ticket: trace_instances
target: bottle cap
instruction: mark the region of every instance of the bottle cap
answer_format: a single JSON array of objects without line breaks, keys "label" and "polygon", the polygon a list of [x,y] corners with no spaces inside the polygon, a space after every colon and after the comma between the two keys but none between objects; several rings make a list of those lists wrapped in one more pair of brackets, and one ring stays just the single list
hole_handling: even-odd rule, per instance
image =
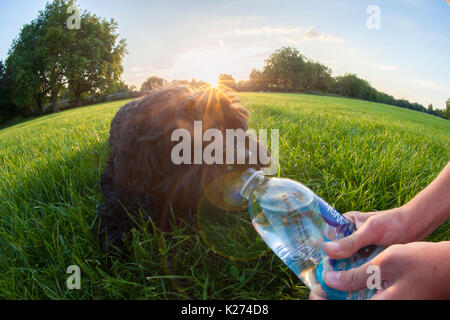
[{"label": "bottle cap", "polygon": [[242,178],[244,182],[244,184],[241,189],[240,192],[241,196],[245,198],[248,198],[248,190],[247,190],[249,186],[254,180],[257,177],[263,175],[263,172],[261,171],[256,171],[255,169],[251,168],[250,167],[242,176]]}]

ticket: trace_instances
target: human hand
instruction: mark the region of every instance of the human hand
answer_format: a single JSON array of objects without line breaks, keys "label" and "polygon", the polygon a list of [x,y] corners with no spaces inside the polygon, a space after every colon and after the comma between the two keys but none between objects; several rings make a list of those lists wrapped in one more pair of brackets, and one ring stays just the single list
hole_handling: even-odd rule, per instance
[{"label": "human hand", "polygon": [[395,244],[401,244],[414,241],[414,234],[410,231],[409,224],[409,216],[403,207],[377,212],[364,213],[355,211],[344,214],[344,217],[355,225],[357,230],[352,234],[347,237],[337,240],[324,243],[324,252],[330,257],[334,259],[342,259],[350,257],[363,247],[370,245],[389,246]]},{"label": "human hand", "polygon": [[[344,216],[356,225],[357,230],[347,238],[325,243],[323,249],[328,256],[335,259],[345,259],[356,253],[359,249],[371,244],[386,246],[395,245],[386,249],[371,261],[357,269],[345,271],[349,274],[358,274],[356,270],[366,267],[374,261],[385,261],[381,258],[386,257],[387,262],[402,260],[395,257],[401,256],[398,248],[406,248],[410,251],[419,245],[413,243],[406,245],[397,245],[416,241],[420,241],[424,239],[439,226],[450,218],[450,202],[448,197],[450,190],[450,161],[445,168],[433,182],[402,207],[384,211],[368,213],[354,212],[348,212]],[[450,271],[449,260],[449,242],[444,242],[445,249],[441,257],[436,259],[439,263],[443,262],[446,268]],[[390,288],[403,288],[407,286],[395,281],[396,286],[389,286],[389,282],[384,282],[384,286]],[[445,285],[450,288],[449,273],[439,281],[445,280]],[[311,292],[310,299],[322,299]],[[420,261],[411,266],[416,269],[421,266]],[[432,249],[436,248],[437,244],[427,243],[425,247],[433,245]],[[403,270],[407,267],[400,264],[399,270]],[[388,266],[394,266],[399,263],[387,263]],[[383,291],[388,292],[384,287],[376,296]],[[423,255],[429,254],[436,250],[431,250]],[[403,278],[397,269],[399,279]],[[400,289],[390,289],[390,292],[394,292]],[[396,279],[391,273],[391,279]],[[426,270],[431,265],[425,266]],[[429,277],[429,273],[423,277]],[[330,272],[330,277],[334,274]]]},{"label": "human hand", "polygon": [[[450,299],[450,241],[436,243],[424,242],[417,242],[401,245],[394,245],[389,247],[370,261],[360,267],[340,272],[332,271],[325,274],[324,280],[327,285],[332,288],[343,291],[358,291],[367,288],[367,281],[371,274],[366,271],[369,266],[375,266],[379,267],[380,273],[380,287],[372,299]],[[320,299],[322,298],[311,294],[309,299]]]},{"label": "human hand", "polygon": [[[402,208],[393,209],[377,212],[366,213],[354,211],[345,213],[344,217],[355,225],[357,230],[349,236],[339,240],[324,243],[324,251],[330,257],[336,259],[342,259],[347,258],[356,253],[359,249],[368,245],[373,244],[384,246],[388,246],[394,244],[407,242],[408,238],[405,232],[405,216]],[[322,296],[311,291],[309,297],[310,300],[325,300]]]}]

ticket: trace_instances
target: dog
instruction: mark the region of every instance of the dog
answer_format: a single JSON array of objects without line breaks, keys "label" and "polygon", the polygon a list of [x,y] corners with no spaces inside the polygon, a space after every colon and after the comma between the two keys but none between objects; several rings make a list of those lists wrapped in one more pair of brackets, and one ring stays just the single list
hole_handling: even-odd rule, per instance
[{"label": "dog", "polygon": [[141,218],[153,220],[162,230],[167,230],[169,226],[168,218],[171,211],[181,219],[194,219],[200,199],[204,196],[206,188],[232,170],[239,172],[251,167],[259,169],[263,166],[258,159],[257,165],[243,164],[230,166],[226,164],[174,164],[171,158],[171,151],[175,144],[171,137],[174,130],[182,128],[194,133],[194,121],[202,121],[202,131],[213,128],[225,133],[225,129],[240,129],[247,130],[249,113],[240,103],[239,98],[232,91],[209,88],[197,91],[184,86],[153,90],[146,96],[127,104],[119,110],[111,123],[109,142],[110,154],[101,181],[103,201],[98,208],[98,215],[100,222],[98,232],[101,250],[105,252],[119,248],[122,251],[125,247],[125,242],[131,230]]}]

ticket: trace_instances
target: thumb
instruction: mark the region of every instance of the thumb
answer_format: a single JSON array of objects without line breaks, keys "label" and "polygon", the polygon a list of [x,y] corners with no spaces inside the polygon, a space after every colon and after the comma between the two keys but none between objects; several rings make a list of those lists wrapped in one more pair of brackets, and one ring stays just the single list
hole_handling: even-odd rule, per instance
[{"label": "thumb", "polygon": [[368,270],[369,266],[374,264],[369,262],[359,267],[340,272],[336,271],[331,271],[325,274],[324,279],[325,283],[330,287],[338,290],[350,292],[357,291],[364,289],[368,287],[367,281],[371,274]]},{"label": "thumb", "polygon": [[375,233],[371,232],[364,225],[359,229],[352,234],[344,238],[337,240],[324,243],[323,249],[328,256],[334,259],[342,259],[347,258],[353,255],[360,249],[364,247],[372,244],[376,241],[376,237]]}]

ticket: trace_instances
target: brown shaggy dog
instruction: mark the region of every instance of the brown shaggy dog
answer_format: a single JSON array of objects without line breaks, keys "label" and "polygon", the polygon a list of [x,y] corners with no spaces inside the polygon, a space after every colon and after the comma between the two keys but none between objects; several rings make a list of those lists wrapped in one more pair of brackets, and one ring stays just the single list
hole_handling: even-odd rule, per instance
[{"label": "brown shaggy dog", "polygon": [[101,249],[105,251],[114,247],[123,249],[123,241],[135,224],[132,220],[139,221],[143,214],[145,219],[151,219],[163,229],[167,228],[169,214],[172,209],[177,217],[194,218],[198,204],[207,186],[230,170],[243,170],[250,165],[229,166],[219,164],[205,165],[186,164],[176,165],[171,161],[171,150],[178,142],[171,142],[172,131],[179,128],[190,130],[192,138],[194,121],[203,120],[203,131],[212,128],[220,129],[224,134],[226,129],[240,129],[247,130],[248,111],[239,104],[239,99],[232,93],[214,89],[195,92],[186,87],[176,87],[163,90],[155,90],[145,97],[131,102],[121,108],[111,123],[110,138],[110,156],[101,181],[104,201],[98,208],[100,223],[99,234]]}]

